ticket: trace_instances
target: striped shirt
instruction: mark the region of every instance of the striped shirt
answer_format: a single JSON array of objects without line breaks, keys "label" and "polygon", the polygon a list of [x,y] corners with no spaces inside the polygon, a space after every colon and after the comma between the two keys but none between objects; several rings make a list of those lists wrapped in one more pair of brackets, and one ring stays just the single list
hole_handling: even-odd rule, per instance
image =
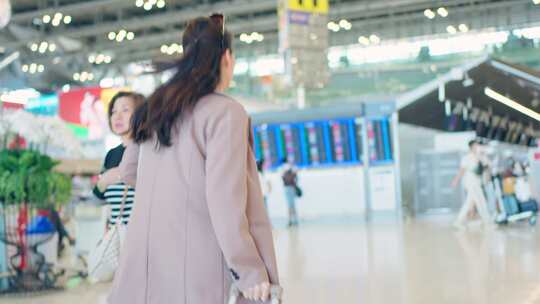
[{"label": "striped shirt", "polygon": [[128,187],[127,194],[125,200],[123,214],[122,213],[123,224],[128,224],[134,203],[135,189],[126,185],[121,183],[109,186],[104,193],[105,201],[109,205],[110,209],[110,215],[108,221],[109,225],[115,225],[120,215],[121,207],[126,187]]}]

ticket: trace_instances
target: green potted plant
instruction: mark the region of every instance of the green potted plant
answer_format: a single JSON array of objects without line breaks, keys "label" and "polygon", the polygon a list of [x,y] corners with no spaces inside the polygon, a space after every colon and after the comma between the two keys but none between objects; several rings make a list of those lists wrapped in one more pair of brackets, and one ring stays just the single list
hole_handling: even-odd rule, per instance
[{"label": "green potted plant", "polygon": [[54,167],[59,163],[48,156],[32,150],[4,150],[0,152],[0,201],[5,205],[17,205],[22,203],[26,203],[38,208],[44,208],[57,207],[68,202],[71,194],[71,180],[65,175],[55,172]]},{"label": "green potted plant", "polygon": [[[3,221],[0,236],[1,241],[16,248],[16,255],[8,257],[9,263],[16,275],[10,279],[9,288],[16,291],[23,291],[55,287],[55,276],[44,255],[39,252],[38,247],[51,240],[55,232],[55,223],[49,219],[50,212],[56,212],[63,205],[69,202],[71,195],[71,178],[54,170],[59,163],[46,154],[48,148],[52,145],[65,150],[81,148],[57,118],[46,118],[38,117],[23,111],[0,115],[0,134],[2,138],[0,152],[0,214]],[[24,138],[25,142],[21,141],[20,137]]]}]

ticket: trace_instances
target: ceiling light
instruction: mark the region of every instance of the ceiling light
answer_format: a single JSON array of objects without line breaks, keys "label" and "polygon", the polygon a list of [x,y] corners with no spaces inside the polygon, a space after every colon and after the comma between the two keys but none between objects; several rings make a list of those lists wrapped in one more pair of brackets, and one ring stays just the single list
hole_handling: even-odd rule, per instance
[{"label": "ceiling light", "polygon": [[100,64],[103,63],[103,62],[105,58],[106,57],[102,54],[100,54],[96,57],[95,62],[96,64]]},{"label": "ceiling light", "polygon": [[499,93],[488,87],[485,87],[484,93],[489,97],[514,109],[538,121],[540,121],[540,113],[538,113],[530,109],[511,99]]},{"label": "ceiling light", "polygon": [[469,31],[469,29],[467,25],[465,24],[460,24],[458,27],[460,31],[465,33]]},{"label": "ceiling light", "polygon": [[40,46],[39,51],[38,49],[39,53],[44,54],[47,50],[47,46],[42,46],[44,45]]},{"label": "ceiling light", "polygon": [[56,48],[56,44],[52,43],[49,45],[49,51],[51,52],[55,52],[57,47]]},{"label": "ceiling light", "polygon": [[373,34],[369,37],[371,38],[369,38],[372,43],[376,44],[380,43],[380,39],[377,35]]},{"label": "ceiling light", "polygon": [[172,45],[168,47],[167,52],[168,55],[172,55],[178,50]]},{"label": "ceiling light", "polygon": [[128,32],[126,36],[127,40],[133,40],[135,38],[135,34],[132,32]]},{"label": "ceiling light", "polygon": [[40,73],[44,72],[44,65],[40,64],[39,66],[38,64],[37,71]]},{"label": "ceiling light", "polygon": [[443,18],[448,16],[448,10],[446,8],[442,7],[440,7],[437,11],[438,14],[442,17],[443,17]]},{"label": "ceiling light", "polygon": [[339,24],[338,24],[334,22],[329,22],[328,25],[328,29],[334,32],[339,32],[340,28]]},{"label": "ceiling light", "polygon": [[144,8],[146,11],[150,11],[152,8],[153,7],[152,4],[151,4],[148,2],[144,4]]},{"label": "ceiling light", "polygon": [[142,7],[144,4],[144,0],[137,0],[135,3],[136,6],[138,7]]},{"label": "ceiling light", "polygon": [[349,24],[350,24],[346,19],[342,19],[341,21],[340,19],[339,26],[343,28],[344,28]]},{"label": "ceiling light", "polygon": [[48,46],[48,42],[44,41],[42,43],[41,41],[40,48],[47,48]]},{"label": "ceiling light", "polygon": [[30,48],[33,52],[39,51],[38,50],[39,47],[37,43],[33,43]]},{"label": "ceiling light", "polygon": [[124,40],[124,37],[125,39],[127,34],[126,30],[120,30],[116,36],[116,41],[120,42]]},{"label": "ceiling light", "polygon": [[65,16],[63,20],[65,24],[70,24],[72,21],[72,17],[70,16]]},{"label": "ceiling light", "polygon": [[75,81],[79,81],[80,79],[80,74],[78,73],[74,73],[73,76],[73,78]]},{"label": "ceiling light", "polygon": [[164,8],[166,6],[166,2],[163,0],[159,0],[157,3],[157,7],[160,8]]},{"label": "ceiling light", "polygon": [[430,9],[427,9],[424,11],[424,15],[429,19],[433,19],[437,16],[436,15],[434,11]]},{"label": "ceiling light", "polygon": [[96,57],[96,56],[92,54],[93,55],[89,55],[88,59],[89,63],[95,63]]},{"label": "ceiling light", "polygon": [[108,64],[112,62],[112,57],[110,56],[105,56],[104,61],[104,62]]},{"label": "ceiling light", "polygon": [[447,32],[451,34],[455,34],[457,33],[457,29],[452,25],[449,25],[447,28]]},{"label": "ceiling light", "polygon": [[70,86],[69,84],[65,84],[62,88],[62,91],[65,93],[69,91],[71,87]]},{"label": "ceiling light", "polygon": [[21,70],[26,73],[27,71],[28,73],[29,67],[27,64],[24,64],[23,66],[22,64]]},{"label": "ceiling light", "polygon": [[34,74],[36,72],[37,68],[37,64],[33,63],[32,63],[29,68],[29,72],[32,74]]},{"label": "ceiling light", "polygon": [[63,16],[63,14],[61,13],[57,13],[54,15],[54,19],[59,20],[61,20]]},{"label": "ceiling light", "polygon": [[249,35],[245,33],[242,33],[240,36],[240,41],[245,42],[246,42],[249,37]]},{"label": "ceiling light", "polygon": [[536,5],[540,5],[540,0],[533,0],[533,3]]},{"label": "ceiling light", "polygon": [[262,42],[264,40],[264,36],[261,34],[257,32],[253,32],[250,36],[249,39],[246,40],[250,41],[254,42],[252,41]]},{"label": "ceiling light", "polygon": [[60,25],[61,20],[57,19],[53,19],[52,24],[55,28],[56,27]]},{"label": "ceiling light", "polygon": [[50,23],[51,19],[51,16],[49,15],[44,15],[42,18],[43,23],[47,24]]},{"label": "ceiling light", "polygon": [[363,45],[366,46],[368,46],[370,43],[370,39],[364,36],[362,36],[358,38],[358,42]]},{"label": "ceiling light", "polygon": [[93,73],[89,73],[88,78],[89,81],[93,81],[94,80],[94,76]]},{"label": "ceiling light", "polygon": [[168,46],[166,45],[162,45],[160,49],[161,52],[163,53],[167,53],[168,49]]}]

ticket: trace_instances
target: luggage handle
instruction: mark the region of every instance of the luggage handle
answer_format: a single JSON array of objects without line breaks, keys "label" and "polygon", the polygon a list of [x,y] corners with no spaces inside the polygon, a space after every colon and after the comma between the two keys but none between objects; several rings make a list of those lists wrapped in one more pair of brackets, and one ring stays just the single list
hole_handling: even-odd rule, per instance
[{"label": "luggage handle", "polygon": [[[277,285],[271,285],[270,292],[270,303],[273,304],[280,304],[281,302],[282,295],[283,291],[282,287],[281,287]],[[237,304],[237,302],[241,294],[241,293],[237,286],[233,284],[232,283],[230,290],[229,299],[228,304]]]}]

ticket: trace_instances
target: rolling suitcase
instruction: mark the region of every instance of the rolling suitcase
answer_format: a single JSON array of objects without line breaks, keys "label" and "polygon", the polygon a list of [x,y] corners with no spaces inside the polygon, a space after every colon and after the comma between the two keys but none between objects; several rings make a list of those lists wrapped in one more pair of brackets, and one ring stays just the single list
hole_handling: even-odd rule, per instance
[{"label": "rolling suitcase", "polygon": [[503,196],[503,203],[505,211],[508,217],[509,216],[519,213],[519,206],[517,201],[515,197],[513,196],[505,195],[507,196]]},{"label": "rolling suitcase", "polygon": [[[281,304],[282,293],[282,289],[281,287],[276,285],[272,285],[271,288],[271,295],[270,302],[268,303],[275,304]],[[229,296],[229,300],[226,304],[234,304],[238,303],[238,299],[240,298],[240,290],[233,284],[231,287]]]},{"label": "rolling suitcase", "polygon": [[530,201],[523,202],[519,204],[520,212],[532,211],[533,213],[537,213],[538,211],[538,205],[536,201],[534,200],[528,200]]}]

